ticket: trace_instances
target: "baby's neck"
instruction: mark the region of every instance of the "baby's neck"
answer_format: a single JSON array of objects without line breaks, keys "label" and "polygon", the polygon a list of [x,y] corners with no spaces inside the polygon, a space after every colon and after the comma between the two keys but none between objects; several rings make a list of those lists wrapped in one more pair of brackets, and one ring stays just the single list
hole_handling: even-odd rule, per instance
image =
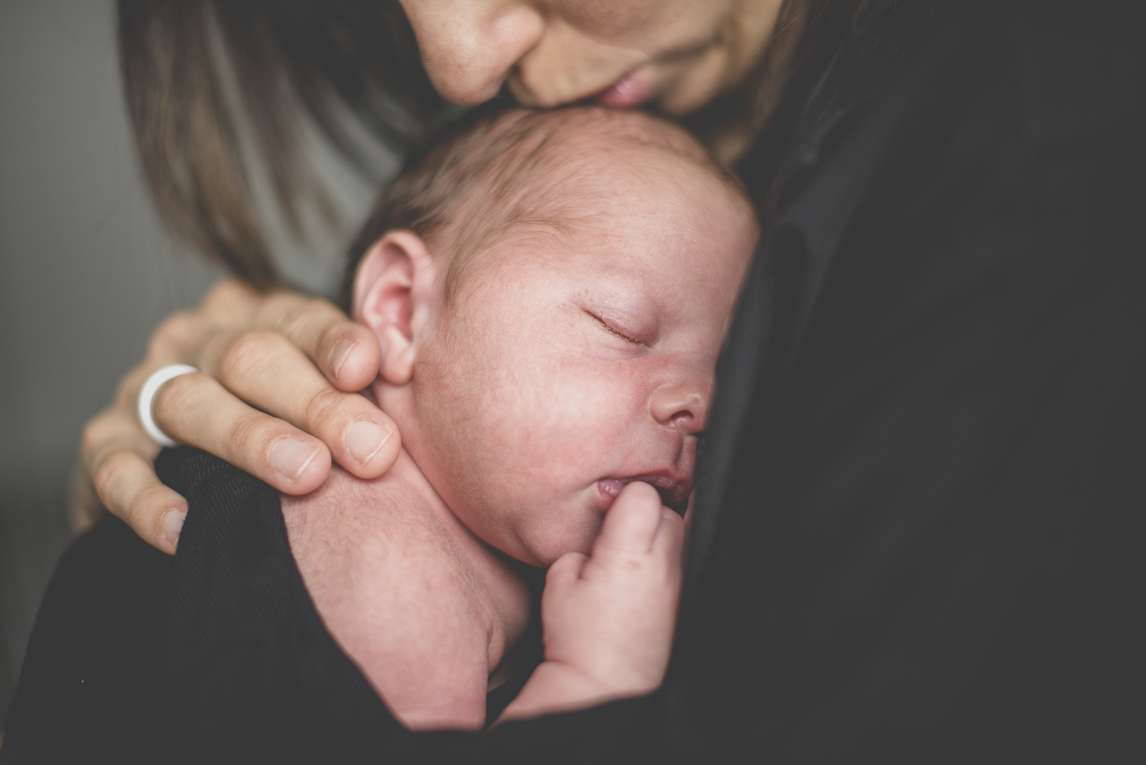
[{"label": "baby's neck", "polygon": [[304,581],[328,630],[360,668],[403,723],[414,728],[479,727],[484,719],[486,682],[524,630],[528,618],[529,598],[525,585],[496,553],[462,524],[441,499],[404,449],[394,467],[383,477],[364,482],[335,467],[326,483],[310,496],[283,498],[283,509],[292,549]]}]

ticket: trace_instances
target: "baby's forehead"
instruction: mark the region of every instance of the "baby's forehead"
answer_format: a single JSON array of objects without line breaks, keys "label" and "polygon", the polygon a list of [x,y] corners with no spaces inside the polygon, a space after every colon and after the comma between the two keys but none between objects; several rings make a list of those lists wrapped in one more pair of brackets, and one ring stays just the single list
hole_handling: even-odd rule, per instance
[{"label": "baby's forehead", "polygon": [[696,142],[677,128],[646,116],[624,113],[552,127],[536,146],[522,146],[502,155],[506,164],[503,168],[490,168],[486,194],[478,194],[467,213],[494,220],[506,217],[508,223],[560,220],[572,226],[598,223],[620,208],[649,207],[691,188],[721,186],[730,204],[736,205],[735,197],[742,195],[735,183],[708,156]]}]

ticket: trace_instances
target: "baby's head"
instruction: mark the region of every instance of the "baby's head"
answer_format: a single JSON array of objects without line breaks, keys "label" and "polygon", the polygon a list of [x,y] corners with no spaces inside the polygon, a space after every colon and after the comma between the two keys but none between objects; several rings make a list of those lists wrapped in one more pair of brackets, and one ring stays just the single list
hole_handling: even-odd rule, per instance
[{"label": "baby's head", "polygon": [[515,109],[473,119],[422,156],[386,191],[358,242],[349,296],[354,317],[377,333],[384,359],[372,392],[403,433],[403,445],[450,509],[484,541],[528,563],[545,566],[569,550],[587,552],[611,503],[624,484],[639,479],[657,486],[667,503],[680,505],[689,495],[698,439],[706,420],[716,360],[740,282],[759,233],[753,209],[735,182],[682,130],[641,113],[583,107],[544,112]]}]

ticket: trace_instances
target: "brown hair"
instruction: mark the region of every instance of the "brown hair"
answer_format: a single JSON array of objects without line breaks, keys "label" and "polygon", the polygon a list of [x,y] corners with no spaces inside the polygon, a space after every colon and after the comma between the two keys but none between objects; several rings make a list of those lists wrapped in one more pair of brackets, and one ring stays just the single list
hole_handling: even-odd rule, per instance
[{"label": "brown hair", "polygon": [[[361,129],[395,151],[407,152],[457,112],[436,94],[423,70],[414,37],[396,0],[118,0],[120,58],[128,110],[146,178],[165,224],[229,270],[261,290],[277,284],[279,278],[252,201],[247,161],[253,156],[260,159],[285,218],[298,230],[300,205],[325,200],[300,151],[299,126],[304,108],[343,152],[368,174],[372,166]],[[797,2],[806,21],[801,42],[822,40],[821,30],[839,28],[838,20],[852,17],[862,0],[785,0],[784,20]],[[725,97],[710,110],[717,121],[730,106]],[[757,103],[741,91],[731,97],[745,103]]]},{"label": "brown hair", "polygon": [[300,201],[325,201],[299,150],[300,104],[308,110],[340,148],[366,170],[370,163],[347,127],[348,119],[364,124],[389,147],[402,152],[425,134],[426,127],[451,112],[432,88],[421,67],[414,39],[396,3],[343,0],[119,0],[119,48],[126,100],[145,175],[165,224],[212,258],[259,289],[275,285],[279,278],[252,202],[246,156],[237,126],[245,126],[288,221],[298,230]]},{"label": "brown hair", "polygon": [[426,147],[409,156],[405,169],[381,195],[351,247],[339,303],[349,311],[358,264],[373,244],[389,230],[408,229],[427,241],[437,256],[449,258],[443,287],[447,302],[453,299],[475,254],[509,228],[522,223],[543,223],[551,228],[561,229],[573,218],[583,218],[585,195],[598,192],[583,186],[576,168],[584,147],[568,140],[570,135],[605,134],[619,145],[639,146],[669,152],[713,174],[739,195],[745,194],[738,180],[715,162],[693,138],[677,126],[641,112],[622,112],[598,106],[570,106],[544,111],[488,105],[476,109],[442,129]]}]

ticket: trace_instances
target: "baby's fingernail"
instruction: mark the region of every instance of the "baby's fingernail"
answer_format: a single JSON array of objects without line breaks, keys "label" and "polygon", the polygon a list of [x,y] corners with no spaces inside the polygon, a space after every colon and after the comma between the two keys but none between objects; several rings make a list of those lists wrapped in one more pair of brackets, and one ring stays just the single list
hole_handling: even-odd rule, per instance
[{"label": "baby's fingernail", "polygon": [[173,547],[177,546],[181,532],[186,516],[186,512],[178,510],[170,510],[164,517],[162,524],[162,533],[164,537]]},{"label": "baby's fingernail", "polygon": [[272,447],[271,456],[271,463],[278,471],[292,480],[296,480],[310,463],[318,452],[318,448],[311,444],[290,438],[282,438]]},{"label": "baby's fingernail", "polygon": [[358,421],[349,427],[346,434],[346,444],[351,453],[360,464],[364,465],[373,458],[389,439],[392,434],[389,429],[369,421]]},{"label": "baby's fingernail", "polygon": [[331,356],[330,368],[334,377],[337,378],[340,370],[348,355],[353,346],[357,344],[357,340],[345,340],[336,347]]}]

